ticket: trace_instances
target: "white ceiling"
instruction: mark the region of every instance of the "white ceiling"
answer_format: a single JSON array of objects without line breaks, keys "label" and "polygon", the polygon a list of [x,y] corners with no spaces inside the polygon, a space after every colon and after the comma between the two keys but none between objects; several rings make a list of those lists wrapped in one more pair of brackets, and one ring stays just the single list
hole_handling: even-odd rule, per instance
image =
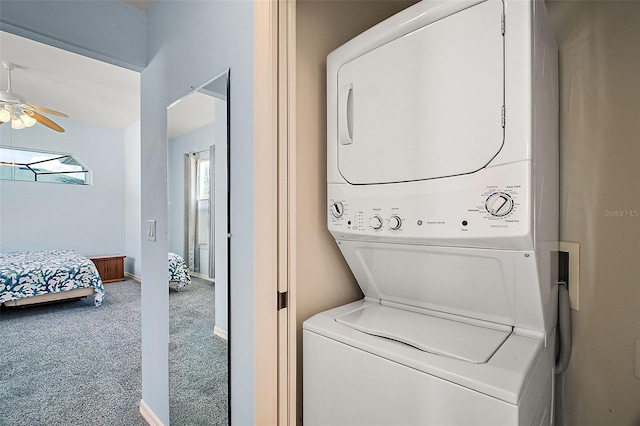
[{"label": "white ceiling", "polygon": [[193,92],[183,98],[169,107],[167,119],[168,133],[168,140],[174,139],[210,123],[215,120],[215,101],[212,96],[197,92]]},{"label": "white ceiling", "polygon": [[[63,112],[73,119],[114,128],[124,129],[137,121],[140,115],[139,73],[99,61],[4,32],[0,32],[0,60],[16,64],[16,69],[12,71],[12,91],[27,102]],[[7,90],[7,80],[6,71],[3,67],[0,71],[0,90]],[[55,117],[55,121],[63,127],[65,119]]]},{"label": "white ceiling", "polygon": [[[113,128],[125,129],[140,119],[140,77],[139,73],[24,38],[0,31],[0,60],[16,64],[16,69],[12,71],[12,91],[29,103],[63,112],[73,119]],[[212,122],[215,118],[215,107],[213,97],[195,92],[171,108],[168,126],[169,139],[173,139]],[[0,67],[0,90],[7,90],[7,79],[6,70]],[[64,128],[66,118],[50,117]],[[213,87],[214,92],[224,89]],[[151,1],[143,0],[144,5]]]}]

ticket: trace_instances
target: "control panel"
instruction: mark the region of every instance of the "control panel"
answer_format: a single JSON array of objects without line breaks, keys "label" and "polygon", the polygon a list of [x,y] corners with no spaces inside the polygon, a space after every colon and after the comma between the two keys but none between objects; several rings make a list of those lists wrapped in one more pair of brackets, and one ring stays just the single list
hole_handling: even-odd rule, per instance
[{"label": "control panel", "polygon": [[371,214],[367,214],[361,210],[352,212],[351,202],[345,199],[344,200],[332,201],[329,208],[330,214],[330,221],[335,225],[345,227],[349,230],[356,231],[379,230],[387,229],[394,231],[401,230],[403,223],[403,219],[398,211],[398,207],[389,209],[392,213],[388,216],[384,214],[384,208],[373,208]]},{"label": "control panel", "polygon": [[329,184],[328,227],[335,237],[340,239],[369,240],[410,243],[426,243],[505,248],[512,248],[519,243],[512,240],[519,239],[525,244],[531,241],[532,221],[530,207],[531,194],[527,191],[529,175],[528,168],[520,166],[505,178],[504,174],[500,182],[490,176],[490,172],[429,181],[369,186]]}]

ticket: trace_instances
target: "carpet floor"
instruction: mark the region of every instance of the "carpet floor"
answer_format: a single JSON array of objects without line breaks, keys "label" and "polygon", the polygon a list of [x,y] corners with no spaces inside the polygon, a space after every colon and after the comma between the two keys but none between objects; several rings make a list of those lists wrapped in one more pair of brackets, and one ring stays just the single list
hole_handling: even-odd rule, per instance
[{"label": "carpet floor", "polygon": [[[132,280],[105,285],[106,296],[103,306],[95,308],[92,297],[74,302],[66,302],[27,308],[3,308],[0,312],[0,426],[111,425],[142,426],[147,424],[138,412],[141,397],[140,284]],[[226,341],[213,336],[213,284],[194,278],[193,282],[179,292],[170,289],[170,331],[176,334],[170,336],[170,416],[171,426],[227,424],[227,370]]]},{"label": "carpet floor", "polygon": [[169,308],[170,325],[169,336],[169,369],[170,425],[175,426],[228,425],[228,348],[227,341],[214,335],[214,283],[192,277],[192,282],[178,292],[170,287]]}]

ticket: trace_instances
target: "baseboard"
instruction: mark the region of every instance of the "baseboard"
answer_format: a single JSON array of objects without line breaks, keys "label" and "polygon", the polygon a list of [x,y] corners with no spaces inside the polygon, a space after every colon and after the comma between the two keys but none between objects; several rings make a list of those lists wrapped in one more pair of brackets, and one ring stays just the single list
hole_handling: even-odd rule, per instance
[{"label": "baseboard", "polygon": [[140,402],[140,412],[142,416],[145,420],[151,426],[165,426],[160,420],[147,405],[142,399]]},{"label": "baseboard", "polygon": [[125,272],[125,276],[126,276],[138,282],[141,282],[141,278],[131,273]]},{"label": "baseboard", "polygon": [[228,340],[227,332],[226,331],[221,329],[216,326],[214,326],[214,335],[215,335],[225,340]]},{"label": "baseboard", "polygon": [[206,275],[200,274],[201,273],[191,272],[190,270],[189,274],[194,277],[195,277],[211,282],[215,283],[215,278],[211,278]]}]

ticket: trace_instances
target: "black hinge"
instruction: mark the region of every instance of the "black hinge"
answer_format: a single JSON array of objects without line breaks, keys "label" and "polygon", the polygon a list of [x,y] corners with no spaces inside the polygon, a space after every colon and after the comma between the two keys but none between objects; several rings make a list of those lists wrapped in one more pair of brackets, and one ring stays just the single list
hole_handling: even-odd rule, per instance
[{"label": "black hinge", "polygon": [[504,129],[505,128],[506,122],[506,117],[505,106],[502,106],[501,111],[501,125]]},{"label": "black hinge", "polygon": [[501,32],[503,36],[505,33],[505,16],[503,13],[501,16]]},{"label": "black hinge", "polygon": [[288,307],[288,292],[278,292],[277,295],[277,309],[278,311]]}]

